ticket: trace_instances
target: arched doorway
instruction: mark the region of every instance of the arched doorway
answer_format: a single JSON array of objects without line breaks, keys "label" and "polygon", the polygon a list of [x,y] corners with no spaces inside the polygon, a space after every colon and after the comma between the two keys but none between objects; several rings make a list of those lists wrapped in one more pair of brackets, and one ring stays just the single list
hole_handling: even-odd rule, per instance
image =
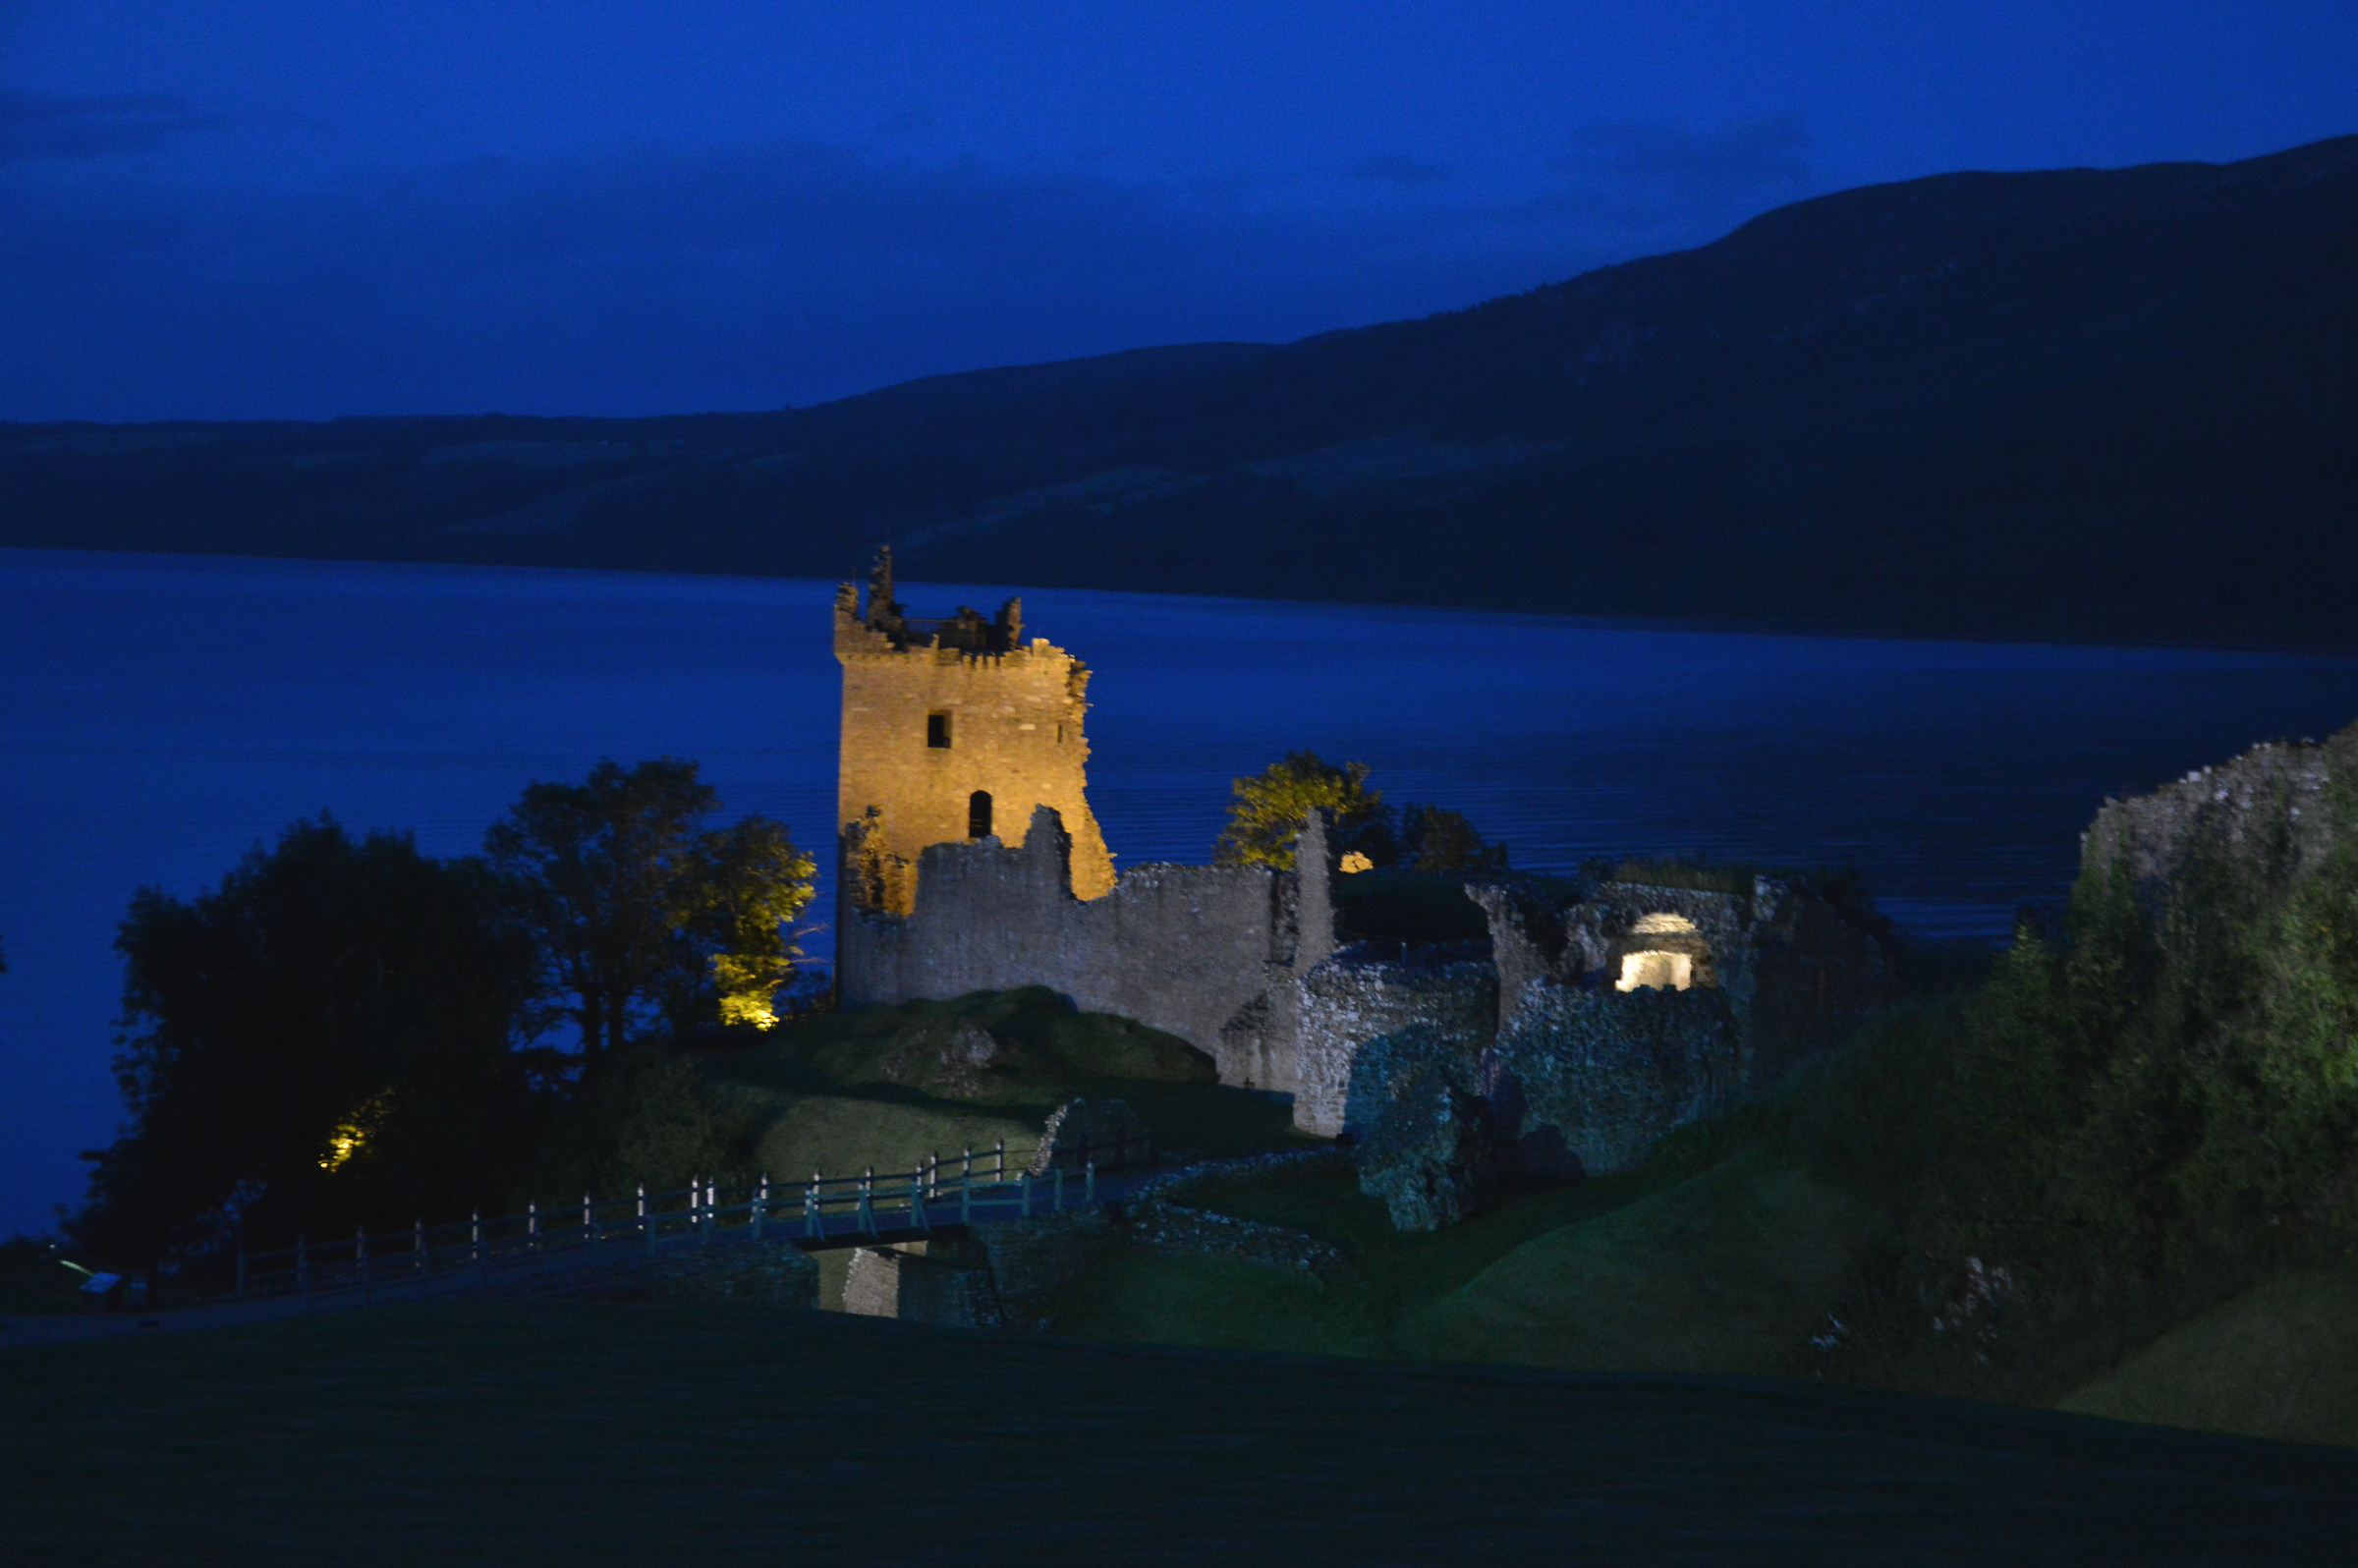
[{"label": "arched doorway", "polygon": [[992,798],[988,792],[978,790],[970,795],[968,838],[979,839],[989,836],[992,831]]}]

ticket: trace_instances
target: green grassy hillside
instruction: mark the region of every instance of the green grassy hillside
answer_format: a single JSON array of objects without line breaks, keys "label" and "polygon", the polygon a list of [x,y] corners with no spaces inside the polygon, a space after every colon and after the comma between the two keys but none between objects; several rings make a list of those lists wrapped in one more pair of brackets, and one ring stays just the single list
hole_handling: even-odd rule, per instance
[{"label": "green grassy hillside", "polygon": [[0,1558],[30,1568],[92,1562],[421,1564],[1123,1562],[1452,1563],[1465,1562],[1828,1563],[2327,1560],[2346,1548],[2358,1459],[2342,1453],[1788,1385],[1378,1367],[1318,1359],[1220,1357],[946,1332],[785,1309],[512,1302],[382,1308],[202,1333],[150,1333],[57,1348],[0,1349]]},{"label": "green grassy hillside", "polygon": [[2278,1276],[2182,1324],[2058,1403],[2060,1409],[2121,1420],[2358,1447],[2358,1277],[2345,1270],[2302,1269]]},{"label": "green grassy hillside", "polygon": [[1859,1248],[1880,1229],[1880,1217],[1867,1204],[1756,1152],[1599,1216],[1535,1237],[1401,1325],[1403,1347],[1432,1359],[1507,1361],[1590,1370],[1754,1373],[1781,1371],[1814,1331],[1824,1327],[1851,1273]]},{"label": "green grassy hillside", "polygon": [[1044,986],[813,1017],[742,1050],[709,1058],[702,1071],[720,1119],[737,1128],[747,1159],[778,1180],[803,1180],[814,1169],[830,1174],[909,1168],[926,1155],[987,1149],[999,1140],[1028,1153],[1054,1107],[1076,1097],[1124,1099],[1140,1113],[1159,1148],[1214,1154],[1243,1152],[1300,1141],[1284,1104],[1218,1085],[1211,1060],[1177,1037],[1112,1015],[1082,1013]]},{"label": "green grassy hillside", "polygon": [[51,1314],[84,1311],[88,1304],[79,1294],[84,1278],[57,1261],[60,1255],[47,1241],[20,1236],[0,1244],[0,1314]]}]

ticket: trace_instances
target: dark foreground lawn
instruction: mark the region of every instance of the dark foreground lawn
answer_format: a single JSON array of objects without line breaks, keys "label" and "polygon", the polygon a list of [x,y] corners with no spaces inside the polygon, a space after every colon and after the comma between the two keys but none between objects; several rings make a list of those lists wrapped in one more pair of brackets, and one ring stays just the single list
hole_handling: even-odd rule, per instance
[{"label": "dark foreground lawn", "polygon": [[544,1301],[388,1308],[239,1328],[0,1352],[0,1562],[558,1563],[1353,1562],[2149,1562],[2341,1560],[2358,1504],[2358,1454],[2105,1424],[2094,1419],[1847,1394],[1804,1386],[1249,1357],[938,1332],[822,1314]]}]

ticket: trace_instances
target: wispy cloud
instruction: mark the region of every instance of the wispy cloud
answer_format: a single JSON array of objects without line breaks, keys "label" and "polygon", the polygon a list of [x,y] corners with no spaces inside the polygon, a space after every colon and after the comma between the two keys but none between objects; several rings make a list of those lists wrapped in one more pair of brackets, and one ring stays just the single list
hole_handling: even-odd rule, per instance
[{"label": "wispy cloud", "polygon": [[40,161],[73,161],[154,151],[183,135],[220,127],[225,122],[197,114],[186,99],[170,94],[125,94],[69,96],[0,88],[0,165]]}]

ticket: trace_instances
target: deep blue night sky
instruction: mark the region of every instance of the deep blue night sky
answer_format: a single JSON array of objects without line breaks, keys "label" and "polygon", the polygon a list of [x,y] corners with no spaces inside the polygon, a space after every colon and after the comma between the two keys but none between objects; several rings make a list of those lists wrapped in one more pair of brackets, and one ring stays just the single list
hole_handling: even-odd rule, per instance
[{"label": "deep blue night sky", "polygon": [[401,412],[646,413],[807,403],[919,374],[1184,340],[1278,338],[1449,308],[1712,237],[1752,213],[1818,191],[1947,170],[2239,158],[2358,129],[2358,6],[2340,3],[1758,3],[1349,4],[555,3],[0,2],[0,419],[297,417]]}]

